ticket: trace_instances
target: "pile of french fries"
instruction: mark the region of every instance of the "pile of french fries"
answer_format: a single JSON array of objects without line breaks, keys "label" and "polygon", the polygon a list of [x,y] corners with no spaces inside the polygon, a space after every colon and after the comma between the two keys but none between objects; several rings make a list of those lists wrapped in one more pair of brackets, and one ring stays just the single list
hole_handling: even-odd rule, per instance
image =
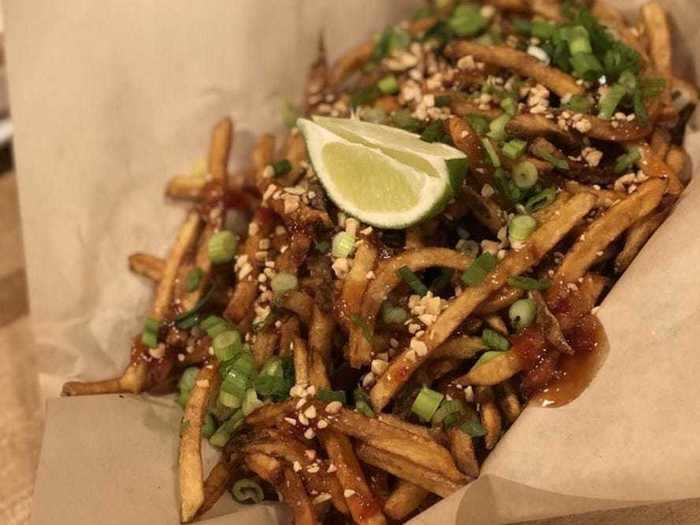
[{"label": "pile of french fries", "polygon": [[[657,1],[646,3],[637,22],[631,25],[610,5],[597,1],[583,7],[550,0],[490,0],[476,7],[483,30],[473,30],[459,13],[475,12],[443,0],[328,64],[322,48],[309,73],[302,113],[366,119],[435,135],[465,152],[471,167],[460,194],[438,215],[403,231],[382,231],[348,217],[327,198],[308,160],[303,138],[293,126],[280,148],[270,133],[259,136],[246,170],[230,175],[228,165],[234,134],[232,120],[225,118],[214,127],[205,169],[170,179],[166,195],[193,203],[167,257],[138,253],[129,258],[130,269],[153,283],[156,293],[149,316],[152,338],[134,337],[130,362],[121,377],[104,381],[65,383],[64,395],[175,391],[186,369],[194,376],[185,396],[179,460],[181,519],[186,523],[203,514],[240,479],[253,480],[265,498],[286,501],[297,525],[347,522],[379,524],[406,519],[478,477],[480,463],[522,411],[525,402],[561,380],[560,361],[599,343],[594,308],[673,209],[689,180],[689,158],[682,145],[685,126],[697,102],[697,88],[673,75],[670,22]],[[639,59],[639,79],[654,79],[657,92],[607,116],[593,110],[613,88],[602,79],[582,79],[542,57],[541,39],[528,33],[533,23],[548,31],[569,20],[582,9]],[[247,385],[254,402],[242,415],[221,404],[228,365],[214,349],[216,338],[201,323],[210,315],[241,337],[239,352],[253,357],[253,377],[276,359],[294,372],[287,390],[272,397]],[[518,201],[497,179],[526,160],[537,171],[543,206]],[[205,474],[201,456],[202,440],[211,424],[228,428],[218,465]],[[451,423],[417,416],[413,408],[425,387],[450,407]],[[224,230],[236,230],[239,245],[228,261],[211,261],[211,239]],[[509,220],[526,211],[538,225],[522,242],[509,238]],[[330,248],[334,237],[344,231],[355,241],[350,254],[340,255]],[[502,152],[498,132],[522,145],[518,160]],[[527,327],[511,308],[525,299],[532,310]],[[574,96],[594,101],[587,112],[567,108]],[[503,129],[478,129],[479,122],[493,123],[508,113]],[[484,275],[466,284],[461,273],[478,271]],[[281,291],[272,284],[282,274],[291,284]],[[495,264],[476,267],[487,253]],[[378,80],[393,79],[377,91]]]}]

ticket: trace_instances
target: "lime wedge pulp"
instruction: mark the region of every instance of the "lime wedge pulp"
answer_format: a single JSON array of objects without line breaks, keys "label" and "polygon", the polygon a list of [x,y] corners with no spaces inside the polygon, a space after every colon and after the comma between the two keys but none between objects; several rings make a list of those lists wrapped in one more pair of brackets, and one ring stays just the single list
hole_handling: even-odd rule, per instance
[{"label": "lime wedge pulp", "polygon": [[383,228],[404,228],[433,216],[440,211],[455,194],[466,171],[467,159],[463,152],[444,144],[423,142],[417,135],[395,128],[351,119],[314,117],[314,121],[299,118],[297,124],[305,139],[311,162],[329,197],[344,211],[366,223]]}]

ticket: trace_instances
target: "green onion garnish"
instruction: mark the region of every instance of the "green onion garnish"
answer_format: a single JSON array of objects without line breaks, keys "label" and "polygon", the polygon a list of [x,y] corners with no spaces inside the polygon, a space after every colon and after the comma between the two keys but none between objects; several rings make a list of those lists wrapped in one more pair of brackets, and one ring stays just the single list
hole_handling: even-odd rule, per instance
[{"label": "green onion garnish", "polygon": [[399,86],[395,75],[391,74],[384,77],[378,81],[377,86],[382,93],[386,95],[391,95],[397,93],[399,90]]},{"label": "green onion garnish", "polygon": [[462,280],[467,286],[474,286],[480,284],[492,270],[496,267],[498,260],[494,255],[488,252],[484,252],[478,257],[474,261],[465,271],[462,276]]},{"label": "green onion garnish", "polygon": [[617,108],[627,93],[627,91],[624,86],[617,84],[610,88],[600,102],[599,118],[606,119],[610,119],[615,113]]},{"label": "green onion garnish", "polygon": [[511,22],[514,31],[521,35],[528,36],[532,34],[533,28],[533,23],[528,20],[519,17],[515,17]]},{"label": "green onion garnish", "polygon": [[283,377],[270,375],[259,375],[255,380],[254,385],[257,392],[260,396],[269,397],[276,399],[285,399],[287,396],[292,385],[287,382]]},{"label": "green onion garnish", "polygon": [[199,323],[199,315],[195,313],[186,317],[180,321],[176,322],[177,328],[184,330],[190,329]]},{"label": "green onion garnish", "polygon": [[264,404],[260,399],[259,401],[255,388],[249,388],[246,392],[245,396],[243,400],[241,408],[245,417],[251,413],[256,409]]},{"label": "green onion garnish", "polygon": [[481,14],[481,9],[477,6],[473,4],[463,4],[456,7],[452,15],[448,21],[448,26],[457,36],[461,37],[474,36],[481,32],[488,24],[488,20]]},{"label": "green onion garnish", "polygon": [[421,421],[426,422],[430,421],[440,405],[444,398],[444,395],[438,392],[424,386],[419,392],[411,408],[411,411],[418,416]]},{"label": "green onion garnish", "polygon": [[577,113],[589,113],[592,109],[594,105],[593,101],[590,96],[584,95],[573,95],[570,100],[562,106],[573,111]]},{"label": "green onion garnish", "polygon": [[508,312],[511,325],[517,330],[521,330],[527,327],[535,320],[537,309],[533,299],[526,298],[528,299],[520,299],[511,305]]},{"label": "green onion garnish", "polygon": [[233,497],[238,503],[247,504],[257,504],[264,500],[264,492],[260,485],[255,481],[249,478],[243,478],[236,481],[231,489],[231,493]]},{"label": "green onion garnish", "polygon": [[562,170],[569,170],[569,165],[567,161],[563,159],[557,158],[554,154],[543,147],[542,146],[533,148],[532,153],[537,157],[549,163],[557,169]]},{"label": "green onion garnish", "polygon": [[353,393],[353,397],[355,402],[355,409],[359,412],[367,417],[374,417],[374,412],[371,407],[369,398],[365,391],[360,388],[356,388]]},{"label": "green onion garnish", "polygon": [[240,408],[241,404],[241,399],[237,396],[233,394],[227,392],[222,389],[219,392],[218,401],[221,405],[227,408],[232,409],[236,409]]},{"label": "green onion garnish", "polygon": [[325,254],[329,252],[331,248],[331,243],[328,241],[324,240],[322,241],[316,241],[315,244],[315,248],[319,253],[324,254]]},{"label": "green onion garnish", "polygon": [[428,289],[423,283],[417,275],[406,266],[402,266],[397,272],[398,276],[417,294],[423,296],[428,292]]},{"label": "green onion garnish", "polygon": [[538,38],[542,40],[547,40],[552,37],[554,32],[555,28],[554,24],[544,21],[538,20],[532,21],[532,36]]},{"label": "green onion garnish", "polygon": [[641,160],[641,154],[638,148],[632,148],[626,153],[617,158],[615,164],[614,168],[614,172],[618,174],[622,173],[628,170],[634,166],[637,162]]},{"label": "green onion garnish", "polygon": [[487,136],[497,142],[502,142],[506,139],[507,135],[506,130],[506,126],[511,119],[511,115],[504,113],[504,114],[495,119],[490,123],[489,127],[489,131],[487,134]]},{"label": "green onion garnish", "polygon": [[296,275],[285,272],[280,272],[273,276],[270,282],[271,289],[276,295],[281,295],[289,291],[297,289],[298,285],[298,280]]},{"label": "green onion garnish", "polygon": [[211,315],[204,320],[200,324],[200,328],[204,329],[211,338],[213,338],[222,333],[233,329],[233,327],[229,322],[224,319],[217,316]]},{"label": "green onion garnish", "polygon": [[354,325],[361,329],[363,336],[367,342],[371,344],[373,340],[373,334],[366,320],[359,315],[355,314],[351,316],[351,320]]},{"label": "green onion garnish", "polygon": [[480,135],[483,135],[488,132],[489,128],[489,120],[485,117],[481,115],[477,114],[468,114],[466,118],[469,124],[476,133]]},{"label": "green onion garnish", "polygon": [[189,271],[185,279],[185,288],[187,292],[192,292],[198,288],[202,278],[204,275],[204,271],[200,268],[194,268]]},{"label": "green onion garnish", "polygon": [[223,448],[227,443],[231,437],[242,425],[244,420],[244,416],[242,411],[238,409],[230,418],[220,425],[214,434],[209,439],[210,444],[217,447]]},{"label": "green onion garnish", "polygon": [[216,430],[216,423],[211,413],[207,413],[203,424],[201,432],[202,432],[202,436],[206,439],[210,438]]},{"label": "green onion garnish", "polygon": [[221,362],[227,361],[233,358],[236,354],[242,350],[242,341],[239,332],[234,330],[229,330],[218,334],[213,339],[213,346],[214,352],[218,360]]},{"label": "green onion garnish", "polygon": [[484,147],[489,158],[490,162],[494,168],[501,168],[501,163],[500,158],[494,146],[488,138],[483,138],[482,143]]},{"label": "green onion garnish", "polygon": [[150,318],[145,321],[144,325],[144,329],[141,340],[144,345],[150,348],[156,348],[158,345],[158,335],[160,324],[157,320]]},{"label": "green onion garnish", "polygon": [[345,391],[339,390],[319,389],[316,396],[319,400],[327,402],[338,401],[342,403],[342,404],[346,404],[346,395]]},{"label": "green onion garnish", "polygon": [[458,400],[452,400],[444,399],[434,414],[431,421],[433,425],[437,426],[443,423],[444,420],[451,414],[464,414],[464,408],[462,402]]},{"label": "green onion garnish", "polygon": [[534,195],[527,200],[525,204],[525,207],[529,212],[533,212],[548,206],[553,203],[556,198],[556,190],[553,188],[548,188]]},{"label": "green onion garnish", "polygon": [[569,52],[570,50],[571,55],[588,54],[592,54],[593,52],[588,32],[584,26],[576,26],[569,29],[568,34]]},{"label": "green onion garnish", "polygon": [[537,222],[531,215],[517,215],[510,220],[508,227],[508,236],[511,243],[522,242],[526,241],[535,230],[537,227]]},{"label": "green onion garnish", "polygon": [[394,306],[388,302],[385,302],[382,306],[382,310],[381,310],[383,322],[387,324],[401,324],[408,319],[408,314],[405,309],[397,306]]},{"label": "green onion garnish", "polygon": [[422,123],[417,119],[413,117],[411,113],[407,110],[400,110],[395,112],[391,114],[391,119],[394,126],[414,133],[419,131],[422,127]]},{"label": "green onion garnish", "polygon": [[527,142],[523,140],[519,139],[513,139],[503,145],[502,150],[504,155],[508,158],[512,160],[516,160],[524,154],[527,147]]},{"label": "green onion garnish", "polygon": [[551,282],[545,279],[535,279],[530,277],[518,276],[512,276],[508,278],[508,283],[511,287],[526,290],[543,290],[547,289],[551,286]]},{"label": "green onion garnish", "polygon": [[444,125],[441,120],[434,120],[424,129],[420,137],[423,141],[431,143],[444,141],[445,134]]},{"label": "green onion garnish", "polygon": [[604,73],[602,65],[595,55],[582,53],[571,56],[570,61],[573,68],[577,76],[585,80],[592,81],[597,79]]},{"label": "green onion garnish", "polygon": [[277,177],[285,175],[291,171],[292,165],[290,161],[286,159],[282,159],[273,163],[272,166],[274,177]]},{"label": "green onion garnish", "polygon": [[513,116],[517,113],[518,105],[517,100],[511,97],[506,97],[501,100],[500,105],[507,115]]},{"label": "green onion garnish", "polygon": [[236,252],[237,244],[237,237],[231,232],[227,230],[223,230],[213,234],[208,243],[208,253],[210,261],[215,264],[220,264],[229,262],[233,259]]},{"label": "green onion garnish", "polygon": [[518,188],[525,190],[532,188],[537,183],[539,174],[535,164],[529,161],[524,161],[517,164],[513,169],[512,175],[513,181]]},{"label": "green onion garnish", "polygon": [[473,420],[468,420],[460,425],[459,429],[472,437],[480,437],[485,435],[486,431],[479,421]]},{"label": "green onion garnish", "polygon": [[[505,351],[510,348],[510,344],[507,338],[492,329],[487,328],[482,331],[482,341],[489,349],[497,351]],[[485,362],[480,359],[477,365]],[[489,356],[492,358],[497,356]]]},{"label": "green onion garnish", "polygon": [[337,258],[346,258],[350,256],[354,249],[355,239],[354,235],[344,231],[338,233],[333,237],[332,244],[332,255]]},{"label": "green onion garnish", "polygon": [[197,367],[189,367],[184,370],[178,382],[178,389],[182,392],[190,392],[194,387],[199,370]]},{"label": "green onion garnish", "polygon": [[147,318],[144,323],[144,330],[146,331],[153,332],[157,333],[159,331],[160,327],[160,323],[158,320],[151,318]]}]

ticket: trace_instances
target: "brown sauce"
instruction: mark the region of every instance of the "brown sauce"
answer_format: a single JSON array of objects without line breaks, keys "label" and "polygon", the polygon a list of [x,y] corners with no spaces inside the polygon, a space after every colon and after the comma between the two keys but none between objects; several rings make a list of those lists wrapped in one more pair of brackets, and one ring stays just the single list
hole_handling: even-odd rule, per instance
[{"label": "brown sauce", "polygon": [[538,393],[533,396],[530,402],[545,407],[556,407],[565,405],[576,399],[589,385],[606,358],[609,348],[608,342],[602,325],[595,315],[590,314],[581,318],[571,330],[567,331],[567,340],[575,351],[575,355],[561,355],[559,360],[557,377]]}]

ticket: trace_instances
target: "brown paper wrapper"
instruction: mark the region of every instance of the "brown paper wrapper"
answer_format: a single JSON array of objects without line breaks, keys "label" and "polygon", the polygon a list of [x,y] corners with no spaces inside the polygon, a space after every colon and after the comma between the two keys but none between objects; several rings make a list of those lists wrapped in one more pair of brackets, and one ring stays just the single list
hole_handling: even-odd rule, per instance
[{"label": "brown paper wrapper", "polygon": [[[33,506],[33,524],[178,524],[176,469],[179,411],[169,399],[126,396],[55,399],[65,379],[97,379],[117,374],[127,362],[129,337],[139,330],[153,290],[126,270],[126,258],[132,251],[165,254],[183,214],[182,208],[159,197],[170,174],[185,172],[204,154],[211,124],[229,112],[236,121],[235,166],[245,157],[256,132],[280,128],[279,110],[282,97],[298,99],[322,27],[332,56],[401,17],[419,2],[220,0],[194,3],[184,0],[154,0],[147,2],[6,0],[7,44],[20,193],[31,303],[42,393],[47,400],[46,427]],[[481,479],[415,518],[415,523],[500,523],[700,496],[700,423],[695,416],[700,392],[699,320],[700,194],[692,183],[679,205],[605,301],[599,313],[609,336],[611,354],[589,389],[576,401],[560,409],[528,408],[485,463]],[[692,59],[688,50],[700,49],[700,16],[691,0],[667,1],[676,27],[675,63],[683,77],[692,77],[700,56]],[[226,497],[206,517],[205,523],[276,523],[285,519],[282,505],[239,508]],[[696,159],[700,151],[700,135],[689,134],[687,147]],[[640,1],[615,2],[634,12]]]}]

